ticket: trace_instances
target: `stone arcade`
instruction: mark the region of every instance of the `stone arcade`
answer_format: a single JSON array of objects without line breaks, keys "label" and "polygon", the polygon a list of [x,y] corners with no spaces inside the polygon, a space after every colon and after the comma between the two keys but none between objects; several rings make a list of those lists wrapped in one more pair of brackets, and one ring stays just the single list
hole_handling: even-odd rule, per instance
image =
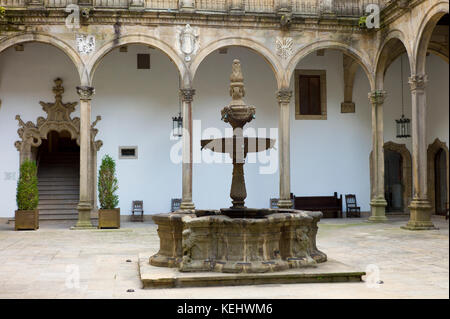
[{"label": "stone arcade", "polygon": [[[143,149],[135,163],[140,169],[134,169],[123,161],[117,169],[124,172],[120,191],[122,211],[127,211],[135,193],[144,199],[150,213],[168,212],[170,198],[181,197],[181,211],[222,206],[220,191],[210,197],[204,195],[208,190],[208,168],[193,163],[198,140],[194,140],[194,120],[201,117],[214,125],[215,115],[205,119],[212,102],[218,98],[208,82],[215,81],[205,68],[222,70],[229,60],[243,56],[260,89],[248,102],[260,106],[264,125],[277,128],[278,169],[276,178],[264,176],[248,179],[257,185],[267,185],[248,198],[256,208],[267,206],[271,196],[278,197],[279,209],[288,209],[292,206],[291,194],[322,195],[337,190],[341,193],[355,193],[373,222],[387,221],[386,207],[392,202],[404,203],[398,208],[411,217],[405,229],[417,230],[434,229],[430,215],[444,213],[448,202],[448,90],[444,84],[448,83],[448,61],[448,0],[374,1],[381,9],[380,28],[371,29],[357,25],[368,1],[259,0],[217,1],[111,1],[81,0],[79,25],[67,23],[65,7],[74,1],[47,1],[1,0],[6,13],[0,17],[0,73],[0,141],[3,155],[0,169],[4,178],[0,182],[2,217],[11,217],[14,210],[15,174],[21,161],[26,158],[35,159],[36,150],[49,131],[67,132],[79,147],[79,177],[76,222],[77,228],[90,228],[96,212],[95,175],[97,168],[97,152],[117,152],[118,145],[138,145]],[[176,114],[178,95],[185,133],[181,141],[182,163],[179,168],[173,164],[144,165],[157,154],[145,149],[143,145],[160,142],[157,138],[145,139],[151,127],[158,127],[153,136],[163,136],[159,125],[172,113]],[[321,67],[315,74],[322,90],[319,114],[304,115],[301,107],[294,107],[298,96],[294,87],[297,71]],[[68,101],[73,100],[78,92],[79,105],[62,103],[60,79],[56,83],[54,107],[60,108],[64,117],[52,115],[51,104],[42,104],[49,117],[33,123],[25,121],[36,118],[37,100],[49,94],[51,81],[63,78]],[[152,68],[162,67],[152,85],[142,86],[148,79],[125,62],[127,48],[134,54],[144,49],[152,52]],[[410,169],[411,173],[397,174],[401,181],[389,186],[391,167],[385,169],[385,150],[392,143],[406,146],[398,157],[407,163],[392,166]],[[411,119],[411,139],[399,141],[392,132],[393,121],[401,115],[399,107],[404,96],[406,113]],[[405,76],[410,89],[400,98],[397,75],[398,57],[406,62]],[[165,181],[157,180],[157,174],[142,176],[146,186],[128,178],[151,170],[148,165],[164,173]],[[14,118],[17,113],[20,125],[18,151],[14,149],[17,127]],[[100,115],[103,119],[94,129],[92,115]],[[300,153],[306,140],[312,152]],[[79,120],[68,116],[76,106]],[[147,103],[155,106],[160,113],[150,113]],[[273,71],[271,80],[264,75],[262,69]],[[224,179],[230,176],[224,167],[219,173]],[[94,141],[97,131],[104,144]],[[164,153],[170,146],[160,143]],[[143,117],[154,122],[141,124]],[[124,80],[127,73],[135,82]],[[154,86],[160,89],[146,95]],[[120,99],[128,91],[126,100]]]}]

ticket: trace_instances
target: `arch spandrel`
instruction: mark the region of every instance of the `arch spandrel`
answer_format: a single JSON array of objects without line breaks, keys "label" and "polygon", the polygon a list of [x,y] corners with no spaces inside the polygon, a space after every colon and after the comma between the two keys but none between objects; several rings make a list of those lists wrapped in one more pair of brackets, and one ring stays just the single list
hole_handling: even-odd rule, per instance
[{"label": "arch spandrel", "polygon": [[278,58],[264,44],[260,43],[253,39],[237,37],[230,37],[212,41],[200,49],[190,65],[190,72],[193,81],[200,65],[210,54],[221,48],[234,46],[237,47],[244,47],[254,52],[260,56],[266,61],[273,71],[279,90],[282,86],[282,83],[284,68]]},{"label": "arch spandrel", "polygon": [[128,35],[125,35],[121,37],[108,40],[92,55],[86,64],[86,67],[84,71],[84,80],[86,85],[92,86],[95,72],[105,56],[113,50],[121,46],[133,44],[139,44],[151,46],[163,52],[175,65],[179,74],[185,84],[190,85],[190,78],[185,63],[179,54],[174,50],[173,46],[153,36],[140,34],[132,34]]},{"label": "arch spandrel", "polygon": [[329,40],[319,40],[306,45],[293,54],[287,65],[285,75],[283,82],[286,87],[289,87],[291,79],[298,64],[301,60],[310,54],[318,50],[325,49],[333,49],[341,51],[350,56],[362,67],[368,79],[371,88],[374,89],[375,85],[374,68],[368,55],[345,43],[337,41]]},{"label": "arch spandrel", "polygon": [[0,53],[8,48],[13,46],[17,44],[21,44],[29,42],[34,42],[48,44],[61,50],[64,54],[70,58],[78,72],[80,83],[82,82],[83,75],[85,67],[82,57],[78,53],[70,44],[54,36],[42,33],[32,32],[34,33],[24,33],[7,37],[3,39],[0,39]]}]

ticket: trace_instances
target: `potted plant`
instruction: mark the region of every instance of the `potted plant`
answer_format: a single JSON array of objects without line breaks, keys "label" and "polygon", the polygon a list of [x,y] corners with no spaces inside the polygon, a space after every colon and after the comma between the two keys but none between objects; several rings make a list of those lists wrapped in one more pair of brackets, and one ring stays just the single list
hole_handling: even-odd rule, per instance
[{"label": "potted plant", "polygon": [[100,206],[98,224],[98,228],[120,228],[120,208],[116,208],[119,202],[118,197],[115,193],[118,189],[117,180],[115,173],[115,162],[109,155],[105,155],[102,160],[99,172],[98,183],[98,190]]},{"label": "potted plant", "polygon": [[18,209],[15,212],[15,230],[35,230],[39,228],[39,213],[38,209],[39,197],[37,183],[37,167],[35,161],[25,160],[21,165],[20,170],[20,174],[17,187],[16,200]]}]

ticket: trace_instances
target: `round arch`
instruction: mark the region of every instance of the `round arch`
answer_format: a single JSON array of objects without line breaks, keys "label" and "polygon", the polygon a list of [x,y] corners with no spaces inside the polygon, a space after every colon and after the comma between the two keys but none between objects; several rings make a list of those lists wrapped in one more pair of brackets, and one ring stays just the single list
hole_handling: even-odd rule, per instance
[{"label": "round arch", "polygon": [[444,15],[449,13],[449,5],[448,1],[441,1],[430,8],[428,12],[424,16],[420,24],[414,45],[413,50],[415,58],[414,73],[412,74],[425,74],[425,70],[426,54],[428,50],[428,46],[434,29],[437,23],[440,19]]},{"label": "round arch", "polygon": [[410,48],[406,44],[405,37],[402,31],[396,29],[389,32],[380,46],[377,53],[375,61],[375,80],[376,88],[380,90],[384,89],[384,77],[387,70],[393,61],[406,51],[408,59],[410,69],[412,75],[414,68],[414,63],[412,57]]},{"label": "round arch", "polygon": [[70,45],[65,42],[50,35],[38,33],[24,33],[26,34],[17,35],[5,38],[0,43],[0,53],[12,46],[19,44],[30,42],[35,42],[47,44],[51,45],[55,47],[63,52],[70,58],[78,72],[80,83],[82,82],[83,72],[84,68],[84,64],[81,58],[76,51]]},{"label": "round arch", "polygon": [[403,195],[403,206],[405,211],[409,211],[408,206],[412,199],[412,159],[411,154],[407,148],[405,144],[400,144],[389,141],[384,144],[384,150],[387,150],[399,153],[402,158],[402,173]]},{"label": "round arch", "polygon": [[354,48],[344,43],[339,42],[335,41],[325,40],[320,40],[307,45],[300,50],[291,58],[288,64],[286,70],[287,70],[284,80],[283,78],[284,83],[282,83],[288,87],[297,65],[300,61],[308,55],[318,50],[325,49],[335,49],[343,52],[355,59],[355,60],[363,69],[369,81],[371,88],[374,89],[374,80],[372,74],[372,68],[368,58],[360,52]]},{"label": "round arch", "polygon": [[183,86],[187,88],[191,88],[191,80],[185,66],[184,62],[170,45],[154,37],[146,35],[127,35],[116,39],[114,39],[106,43],[96,51],[96,52],[87,63],[86,68],[89,86],[93,83],[94,74],[97,68],[100,64],[104,56],[111,52],[112,50],[121,46],[132,44],[139,44],[148,45],[160,50],[174,63],[182,79]]},{"label": "round arch", "polygon": [[280,90],[282,83],[282,79],[281,75],[283,69],[277,58],[270,52],[270,50],[263,45],[251,39],[232,37],[234,38],[227,38],[218,40],[213,42],[209,44],[198,52],[191,64],[190,68],[193,80],[200,65],[210,54],[219,49],[224,47],[235,46],[247,48],[261,56],[269,65],[272,69],[279,88]]},{"label": "round arch", "polygon": [[[405,212],[409,211],[408,207],[412,199],[412,157],[410,152],[405,144],[400,144],[390,141],[384,143],[383,147],[384,151],[392,151],[397,153],[401,155],[402,161],[402,177],[401,177],[403,188],[402,196],[403,200],[403,207]],[[373,177],[375,173],[373,170],[373,151],[371,151],[370,156],[370,172],[371,196],[374,196],[373,192],[374,188],[373,182],[375,181]]]},{"label": "round arch", "polygon": [[437,153],[442,149],[445,153],[446,158],[446,162],[447,182],[446,180],[447,188],[447,192],[449,188],[449,150],[447,144],[438,138],[436,138],[433,143],[429,144],[427,151],[427,168],[428,172],[427,175],[428,195],[432,209],[432,212],[436,212],[435,197],[436,199],[435,178],[435,162],[434,160]]}]

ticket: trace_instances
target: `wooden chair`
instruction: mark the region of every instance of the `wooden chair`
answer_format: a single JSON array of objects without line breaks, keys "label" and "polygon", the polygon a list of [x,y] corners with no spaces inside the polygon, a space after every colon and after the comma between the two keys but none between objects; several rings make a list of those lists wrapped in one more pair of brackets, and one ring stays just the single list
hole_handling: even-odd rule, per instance
[{"label": "wooden chair", "polygon": [[172,200],[171,198],[171,212],[175,212],[175,211],[179,210],[181,205],[182,199],[177,198],[173,198]]},{"label": "wooden chair", "polygon": [[141,200],[135,200],[137,201],[132,201],[132,210],[131,221],[138,221],[143,222],[144,220],[143,214],[144,216],[143,201]]},{"label": "wooden chair", "polygon": [[346,207],[346,211],[347,217],[360,217],[360,208],[361,207],[357,206],[356,196],[353,194],[347,194],[346,196],[345,194]]}]

